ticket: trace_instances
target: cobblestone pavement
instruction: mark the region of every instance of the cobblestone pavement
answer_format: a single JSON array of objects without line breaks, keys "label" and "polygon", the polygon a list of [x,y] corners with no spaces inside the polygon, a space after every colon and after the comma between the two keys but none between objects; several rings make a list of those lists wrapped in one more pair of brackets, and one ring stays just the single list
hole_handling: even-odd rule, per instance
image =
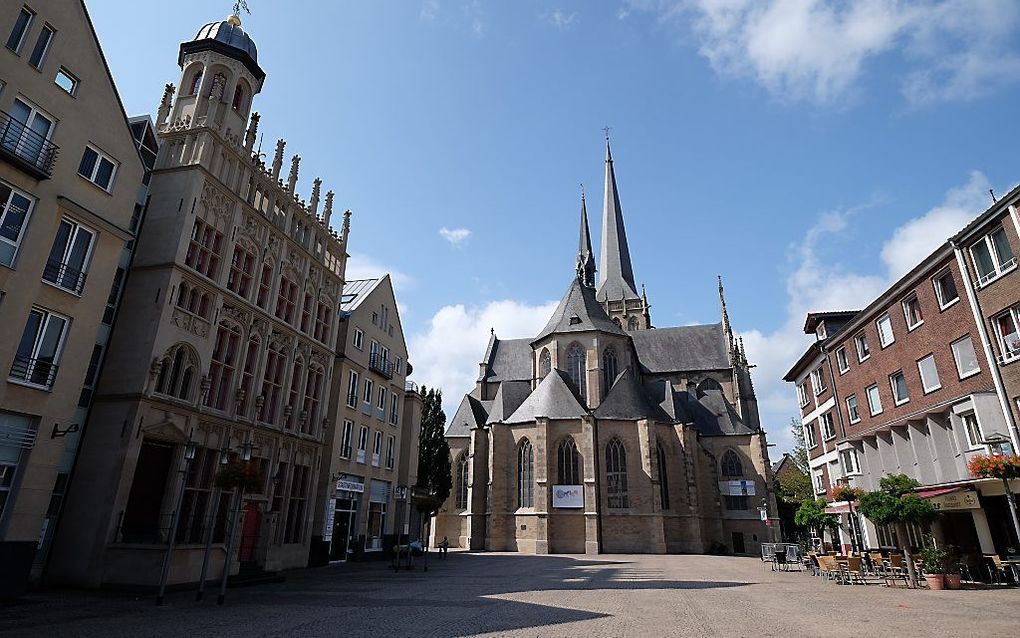
[{"label": "cobblestone pavement", "polygon": [[285,583],[229,590],[226,606],[217,607],[212,599],[196,604],[190,591],[171,594],[163,608],[153,606],[153,599],[106,593],[52,592],[31,595],[23,602],[0,606],[0,636],[123,636],[153,638],[159,636],[379,636],[580,636],[587,638],[610,636],[968,636],[1020,636],[1020,589],[942,591],[892,589],[879,586],[839,586],[802,573],[774,573],[753,558],[694,556],[604,556],[593,560],[584,557],[451,553],[446,560],[430,559],[430,571],[392,573],[384,563],[364,563],[290,572]]}]

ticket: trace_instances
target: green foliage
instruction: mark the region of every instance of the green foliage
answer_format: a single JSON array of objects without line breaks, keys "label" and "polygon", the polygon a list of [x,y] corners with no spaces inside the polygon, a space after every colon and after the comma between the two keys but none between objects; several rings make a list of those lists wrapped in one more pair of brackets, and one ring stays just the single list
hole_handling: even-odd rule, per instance
[{"label": "green foliage", "polygon": [[427,497],[419,501],[422,513],[429,516],[435,514],[449,495],[452,487],[452,470],[449,445],[445,437],[446,416],[442,408],[442,394],[440,390],[430,389],[423,386],[420,391],[423,399],[423,405],[419,443],[419,458],[417,487],[426,493]]},{"label": "green foliage", "polygon": [[823,499],[809,499],[802,502],[795,515],[795,523],[800,526],[807,527],[819,531],[828,529],[834,532],[840,527],[839,519],[837,515],[825,513],[825,509],[828,503]]},{"label": "green foliage", "polygon": [[795,444],[790,454],[796,466],[804,473],[809,473],[809,457],[805,441],[804,429],[801,421],[796,418],[791,418],[790,425]]},{"label": "green foliage", "polygon": [[813,499],[813,488],[810,477],[805,474],[790,471],[782,473],[776,477],[777,485],[777,496],[781,502],[797,507],[805,501]]},{"label": "green foliage", "polygon": [[920,498],[912,491],[921,484],[902,474],[884,476],[880,481],[880,487],[878,491],[864,493],[860,499],[858,511],[877,525],[886,525],[904,523],[924,524],[936,520],[939,511],[928,501]]},{"label": "green foliage", "polygon": [[924,568],[924,572],[928,574],[945,574],[951,572],[953,553],[951,546],[937,547],[933,538],[929,535],[926,539],[920,555]]}]

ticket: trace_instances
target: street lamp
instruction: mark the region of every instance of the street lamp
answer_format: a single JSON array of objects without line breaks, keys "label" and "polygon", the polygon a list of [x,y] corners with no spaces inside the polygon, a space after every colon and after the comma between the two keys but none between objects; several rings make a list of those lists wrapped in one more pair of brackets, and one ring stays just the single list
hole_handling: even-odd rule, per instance
[{"label": "street lamp", "polygon": [[183,466],[178,471],[181,476],[180,484],[172,517],[166,551],[164,555],[156,601],[157,606],[163,605],[172,556],[174,548],[187,477],[190,466],[196,455],[198,446],[193,439],[193,429],[191,429],[183,451]]},{"label": "street lamp", "polygon": [[[1018,516],[1016,502],[1007,477],[1003,475],[1002,480],[1011,516],[1014,529],[1018,542],[1020,542],[1020,520]],[[994,433],[981,442],[988,447],[993,456],[1003,456],[1006,446],[1011,446],[1011,440],[1006,436],[1000,433]]]}]

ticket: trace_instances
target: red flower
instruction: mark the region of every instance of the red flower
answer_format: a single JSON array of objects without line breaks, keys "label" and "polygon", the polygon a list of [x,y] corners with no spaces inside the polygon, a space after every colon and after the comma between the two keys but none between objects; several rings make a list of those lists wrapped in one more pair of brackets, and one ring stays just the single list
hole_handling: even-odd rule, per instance
[{"label": "red flower", "polygon": [[1008,479],[1020,477],[1020,456],[1016,455],[974,455],[968,463],[968,468],[972,476],[982,478],[991,478]]}]

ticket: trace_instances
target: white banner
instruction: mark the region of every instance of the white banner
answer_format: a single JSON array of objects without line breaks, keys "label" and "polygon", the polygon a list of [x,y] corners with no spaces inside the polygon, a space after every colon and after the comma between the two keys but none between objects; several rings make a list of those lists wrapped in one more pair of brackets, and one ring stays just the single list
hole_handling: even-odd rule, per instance
[{"label": "white banner", "polygon": [[553,497],[552,506],[555,508],[584,508],[584,498],[583,485],[554,485],[552,489]]},{"label": "white banner", "polygon": [[719,481],[719,490],[722,495],[735,496],[755,496],[755,482],[752,480],[729,480],[729,481]]}]

